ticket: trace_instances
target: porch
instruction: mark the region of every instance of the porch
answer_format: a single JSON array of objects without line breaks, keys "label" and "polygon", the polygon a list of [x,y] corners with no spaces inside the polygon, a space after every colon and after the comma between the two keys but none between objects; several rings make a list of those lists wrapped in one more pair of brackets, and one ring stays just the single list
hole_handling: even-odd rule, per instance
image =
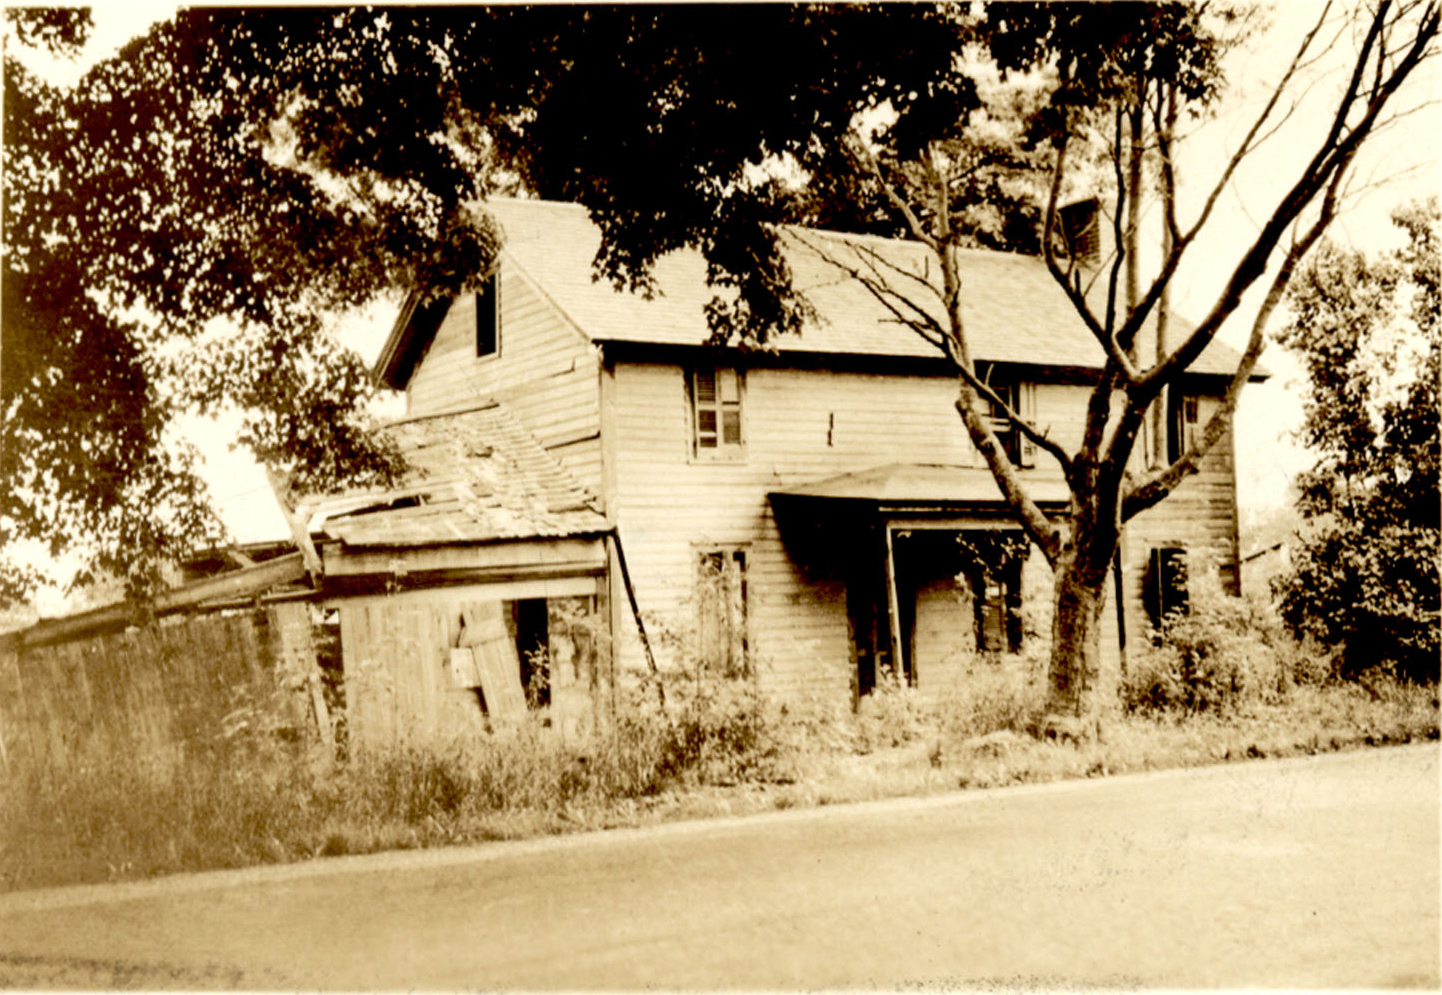
[{"label": "porch", "polygon": [[[852,684],[853,701],[871,692],[881,680],[894,680],[930,696],[958,683],[978,659],[999,660],[1022,651],[1029,638],[1045,635],[1050,609],[1049,571],[1015,522],[988,471],[973,468],[897,463],[772,492],[769,496],[787,552],[800,568],[842,579],[853,661]],[[1029,481],[1031,493],[1045,512],[1056,516],[1065,512],[1068,490],[1059,478]]]}]

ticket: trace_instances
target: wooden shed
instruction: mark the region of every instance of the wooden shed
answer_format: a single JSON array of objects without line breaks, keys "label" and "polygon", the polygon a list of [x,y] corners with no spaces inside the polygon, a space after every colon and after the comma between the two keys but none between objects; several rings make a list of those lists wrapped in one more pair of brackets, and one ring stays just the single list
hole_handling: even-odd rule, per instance
[{"label": "wooden shed", "polygon": [[301,505],[307,534],[323,567],[322,604],[339,621],[350,741],[357,750],[415,741],[442,741],[516,723],[530,710],[542,710],[559,731],[575,731],[592,719],[594,703],[610,684],[604,634],[607,630],[607,520],[593,508],[594,499],[501,405],[489,400],[466,410],[409,419],[387,427],[410,468],[394,488],[326,497]]}]

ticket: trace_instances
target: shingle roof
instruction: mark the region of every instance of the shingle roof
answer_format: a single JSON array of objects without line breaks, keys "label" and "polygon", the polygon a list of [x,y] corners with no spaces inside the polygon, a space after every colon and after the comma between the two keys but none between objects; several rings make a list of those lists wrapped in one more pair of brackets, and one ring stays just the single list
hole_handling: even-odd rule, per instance
[{"label": "shingle roof", "polygon": [[311,533],[356,546],[399,546],[597,534],[608,529],[604,517],[592,509],[593,498],[504,407],[492,401],[470,410],[400,421],[386,428],[412,469],[396,487],[323,498],[308,505]]},{"label": "shingle roof", "polygon": [[[654,273],[659,293],[650,299],[592,279],[592,265],[601,235],[582,206],[552,202],[498,199],[486,204],[505,232],[505,255],[534,281],[585,335],[594,340],[700,346],[709,338],[703,310],[713,293],[705,279],[705,263],[699,252],[685,249],[657,259]],[[801,335],[777,337],[781,352],[936,358],[937,350],[904,325],[825,256],[853,265],[872,257],[938,284],[937,266],[923,245],[908,241],[788,228],[782,245],[796,284],[815,305],[821,320],[807,324]],[[1064,367],[1099,368],[1103,353],[1039,258],[983,250],[963,250],[960,255],[964,320],[975,359]],[[1215,341],[1192,367],[1193,372],[1229,375],[1236,368],[1237,354]],[[1174,315],[1178,335],[1191,327]],[[944,315],[936,303],[928,309],[939,319]]]}]

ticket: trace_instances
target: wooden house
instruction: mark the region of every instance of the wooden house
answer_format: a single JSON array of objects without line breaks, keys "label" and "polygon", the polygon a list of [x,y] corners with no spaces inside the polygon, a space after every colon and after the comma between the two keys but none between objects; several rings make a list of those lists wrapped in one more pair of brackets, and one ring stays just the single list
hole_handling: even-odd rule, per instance
[{"label": "wooden house", "polygon": [[[524,641],[526,602],[542,597],[587,597],[608,622],[623,670],[646,666],[639,621],[662,674],[704,666],[752,676],[765,691],[790,702],[853,703],[888,672],[932,695],[954,688],[981,660],[992,666],[1047,640],[1050,577],[1038,554],[1016,556],[1017,529],[954,409],[957,385],[934,347],[900,324],[830,260],[872,260],[928,280],[935,275],[919,246],[889,240],[797,230],[783,240],[796,280],[819,314],[799,336],[783,337],[768,351],[709,346],[703,259],[689,251],[659,259],[653,297],[617,290],[591,276],[600,235],[584,208],[518,199],[487,204],[505,234],[499,261],[479,292],[423,307],[407,302],[374,369],[379,382],[406,393],[412,448],[429,449],[432,482],[455,477],[456,484],[361,497],[347,518],[334,504],[312,523],[325,560],[327,590],[350,583],[377,607],[410,585],[425,588],[412,597],[505,601],[516,639]],[[975,354],[990,382],[1063,444],[1075,444],[1102,353],[1037,258],[970,250],[961,256],[965,316]],[[1127,527],[1103,649],[1115,660],[1175,595],[1182,564],[1212,563],[1235,585],[1238,565],[1233,443],[1228,437],[1172,497]],[[1202,356],[1173,402],[1162,450],[1180,445],[1217,403],[1237,356],[1216,344]],[[457,515],[476,494],[505,491],[467,478],[524,453],[531,485],[513,514]],[[1002,423],[1000,433],[1044,508],[1064,509],[1067,491],[1057,466]],[[455,631],[434,637],[454,646]]]}]

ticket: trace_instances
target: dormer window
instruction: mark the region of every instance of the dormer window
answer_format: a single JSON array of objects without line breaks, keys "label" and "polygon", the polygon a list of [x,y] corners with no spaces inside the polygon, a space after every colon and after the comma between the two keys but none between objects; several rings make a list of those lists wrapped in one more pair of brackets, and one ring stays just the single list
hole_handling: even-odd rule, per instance
[{"label": "dormer window", "polygon": [[493,273],[484,282],[475,296],[476,314],[476,357],[484,357],[498,355],[500,326],[498,280]]},{"label": "dormer window", "polygon": [[699,459],[742,459],[745,454],[742,409],[743,386],[741,373],[737,369],[716,367],[700,367],[692,370],[690,376],[693,440],[693,455]]}]

